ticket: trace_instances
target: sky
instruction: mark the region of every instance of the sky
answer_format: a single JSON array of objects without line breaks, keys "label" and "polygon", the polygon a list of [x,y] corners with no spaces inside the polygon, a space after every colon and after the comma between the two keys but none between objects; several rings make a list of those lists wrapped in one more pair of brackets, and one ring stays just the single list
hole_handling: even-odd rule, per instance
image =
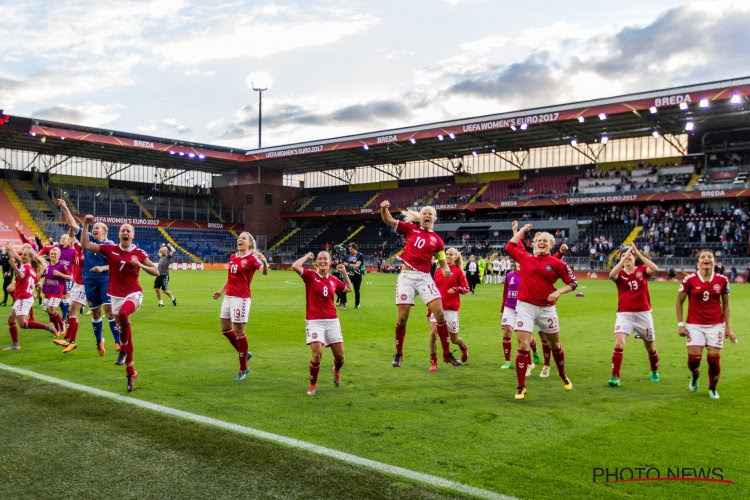
[{"label": "sky", "polygon": [[11,114],[202,143],[252,149],[258,147],[258,94],[249,87],[267,88],[262,99],[262,146],[266,147],[623,94],[750,75],[750,2],[641,0],[622,2],[580,1],[574,2],[546,1],[511,2],[498,0],[318,1],[293,2],[182,0],[97,2],[65,0],[0,0],[0,108]]}]

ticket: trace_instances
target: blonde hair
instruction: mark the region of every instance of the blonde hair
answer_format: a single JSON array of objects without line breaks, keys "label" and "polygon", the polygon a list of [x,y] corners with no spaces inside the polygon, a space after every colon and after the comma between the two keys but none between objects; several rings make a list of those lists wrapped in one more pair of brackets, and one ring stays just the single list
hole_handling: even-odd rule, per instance
[{"label": "blonde hair", "polygon": [[248,238],[250,243],[250,247],[249,250],[254,251],[258,250],[257,249],[257,245],[255,240],[251,233],[250,233],[246,231],[242,231],[239,236],[246,235],[247,235]]},{"label": "blonde hair", "polygon": [[437,213],[434,207],[430,206],[424,206],[418,211],[409,209],[400,211],[406,221],[414,223],[419,223],[420,219],[421,212],[426,209],[431,210],[435,215],[434,221],[438,220],[437,219]]},{"label": "blonde hair", "polygon": [[455,252],[456,254],[455,260],[454,263],[458,268],[463,269],[463,259],[461,253],[457,248],[451,247],[446,250],[446,254],[449,252]]},{"label": "blonde hair", "polygon": [[31,264],[37,276],[40,277],[44,274],[47,266],[45,261],[41,258],[38,255],[30,245],[29,247],[24,249],[24,251],[28,251],[31,256]]},{"label": "blonde hair", "polygon": [[550,250],[555,244],[555,239],[553,235],[551,233],[547,232],[538,232],[534,234],[533,243],[536,243],[537,239],[541,237],[543,237],[547,239],[549,243],[550,247]]}]

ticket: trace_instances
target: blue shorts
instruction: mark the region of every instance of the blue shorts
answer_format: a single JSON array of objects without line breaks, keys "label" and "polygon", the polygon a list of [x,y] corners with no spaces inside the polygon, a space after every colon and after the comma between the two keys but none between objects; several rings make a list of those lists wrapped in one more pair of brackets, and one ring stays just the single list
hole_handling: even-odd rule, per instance
[{"label": "blue shorts", "polygon": [[107,293],[108,289],[108,279],[106,280],[86,280],[84,284],[87,301],[92,309],[95,309],[105,304],[110,304],[110,298]]}]

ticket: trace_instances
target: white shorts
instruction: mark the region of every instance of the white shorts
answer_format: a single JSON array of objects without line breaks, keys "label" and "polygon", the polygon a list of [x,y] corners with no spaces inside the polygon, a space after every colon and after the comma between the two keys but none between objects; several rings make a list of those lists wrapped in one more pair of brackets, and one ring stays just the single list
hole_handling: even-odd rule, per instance
[{"label": "white shorts", "polygon": [[323,343],[326,347],[334,344],[343,343],[343,338],[340,323],[338,318],[334,319],[306,320],[306,344],[316,343]]},{"label": "white shorts", "polygon": [[16,316],[28,316],[30,311],[34,304],[34,298],[24,299],[14,301],[13,306],[13,310]]},{"label": "white shorts", "polygon": [[508,326],[512,328],[514,327],[516,320],[516,309],[505,306],[503,309],[501,323],[502,326]]},{"label": "white shorts", "polygon": [[427,304],[437,299],[441,299],[441,296],[431,276],[428,274],[416,271],[402,270],[397,279],[396,292],[396,305],[414,305],[415,295],[419,295],[425,304]]},{"label": "white shorts", "polygon": [[78,303],[84,306],[87,304],[85,290],[85,286],[81,284],[74,284],[70,292],[70,297],[71,301]]},{"label": "white shorts", "polygon": [[48,308],[50,307],[55,308],[59,307],[60,304],[62,299],[61,297],[45,297],[43,300],[43,307]]},{"label": "white shorts", "polygon": [[126,301],[130,301],[134,303],[137,311],[141,304],[142,304],[143,296],[142,292],[138,291],[127,295],[126,297],[120,297],[110,296],[111,300],[111,305],[112,313],[116,315],[119,314],[119,311]]},{"label": "white shorts", "polygon": [[723,323],[712,325],[703,325],[689,324],[689,323],[685,325],[688,332],[687,339],[687,346],[707,346],[721,349],[723,346],[725,327],[725,323]]},{"label": "white shorts", "polygon": [[614,333],[622,333],[629,335],[634,331],[634,338],[641,338],[647,341],[654,341],[655,339],[653,316],[651,311],[646,311],[642,312],[616,312],[616,324],[614,329]]},{"label": "white shorts", "polygon": [[536,326],[538,331],[544,333],[555,334],[559,333],[559,328],[558,317],[555,306],[537,306],[518,300],[516,310],[516,320],[514,329],[517,331],[524,331],[533,333],[534,326]]},{"label": "white shorts", "polygon": [[[449,310],[444,310],[444,315],[447,328],[450,333],[457,334],[459,331],[459,311]],[[431,323],[436,323],[436,319],[431,312],[428,317],[428,321]]]},{"label": "white shorts", "polygon": [[251,299],[231,296],[225,296],[222,302],[219,319],[229,319],[232,323],[243,324],[249,323],[248,322],[251,304]]}]

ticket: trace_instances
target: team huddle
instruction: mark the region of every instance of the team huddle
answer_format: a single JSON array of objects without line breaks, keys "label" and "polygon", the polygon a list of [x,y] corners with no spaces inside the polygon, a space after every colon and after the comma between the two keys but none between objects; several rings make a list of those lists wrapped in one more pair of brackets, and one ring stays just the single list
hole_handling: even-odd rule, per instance
[{"label": "team huddle", "polygon": [[[8,321],[12,344],[4,350],[20,350],[19,328],[47,330],[65,354],[77,348],[78,316],[84,307],[89,306],[98,353],[103,357],[106,345],[101,330],[105,312],[118,354],[116,364],[125,366],[128,392],[135,389],[134,345],[131,317],[142,304],[143,292],[138,279],[141,270],[156,277],[155,288],[160,307],[162,290],[177,305],[176,299],[167,288],[169,263],[176,250],[165,246],[160,249],[158,267],[133,243],[135,232],[131,224],[120,226],[117,244],[107,238],[108,227],[87,214],[81,227],[61,199],[58,203],[70,229],[57,244],[40,249],[26,239],[20,253],[6,246],[15,282],[7,288],[15,300]],[[565,246],[554,256],[555,237],[545,231],[535,233],[530,254],[523,243],[532,226],[527,224],[520,228],[513,221],[513,236],[504,249],[514,263],[501,270],[505,281],[501,313],[502,343],[505,362],[500,368],[510,369],[513,332],[517,339],[515,366],[517,382],[515,400],[527,398],[527,378],[541,360],[533,334],[535,327],[541,343],[545,363],[539,377],[548,378],[553,359],[564,390],[572,390],[573,384],[565,369],[565,354],[560,339],[560,326],[556,307],[559,297],[578,288],[574,271],[562,260]],[[402,366],[407,323],[417,295],[426,304],[430,329],[430,373],[438,370],[437,343],[439,339],[444,362],[457,367],[469,360],[469,347],[459,334],[460,296],[474,289],[465,276],[462,255],[454,248],[445,249],[443,241],[432,228],[438,215],[432,207],[403,212],[405,221],[392,218],[389,201],[382,201],[380,213],[383,222],[404,236],[403,265],[396,284],[395,299],[397,310],[393,367]],[[679,334],[687,337],[690,391],[697,391],[703,348],[707,349],[710,398],[718,399],[717,385],[720,373],[720,355],[725,336],[733,343],[737,340],[730,326],[729,287],[727,278],[714,272],[714,254],[708,249],[698,253],[697,272],[687,275],[680,286],[676,303]],[[315,396],[324,346],[330,347],[334,358],[332,383],[339,388],[344,360],[344,340],[334,301],[337,295],[355,290],[343,263],[335,267],[342,279],[332,276],[333,265],[328,251],[304,255],[291,266],[306,286],[306,342],[311,351],[308,395]],[[642,339],[648,355],[652,382],[659,382],[659,355],[656,346],[647,279],[660,269],[633,245],[621,251],[621,258],[609,274],[618,291],[610,386],[619,387],[624,348],[628,336]],[[252,356],[246,332],[251,305],[251,283],[257,270],[267,275],[269,264],[250,233],[242,232],[237,239],[237,252],[230,256],[225,284],[213,294],[215,300],[223,296],[219,314],[221,332],[237,353],[239,366],[236,381],[245,380],[249,373],[248,362]],[[50,324],[39,323],[33,319],[34,293],[43,278],[41,289]],[[452,354],[451,343],[460,349],[460,360]],[[688,316],[683,322],[683,303],[688,300]],[[435,259],[438,264],[433,276],[430,269]],[[314,268],[305,267],[307,260],[313,260]],[[500,274],[500,260],[495,266]]]}]

